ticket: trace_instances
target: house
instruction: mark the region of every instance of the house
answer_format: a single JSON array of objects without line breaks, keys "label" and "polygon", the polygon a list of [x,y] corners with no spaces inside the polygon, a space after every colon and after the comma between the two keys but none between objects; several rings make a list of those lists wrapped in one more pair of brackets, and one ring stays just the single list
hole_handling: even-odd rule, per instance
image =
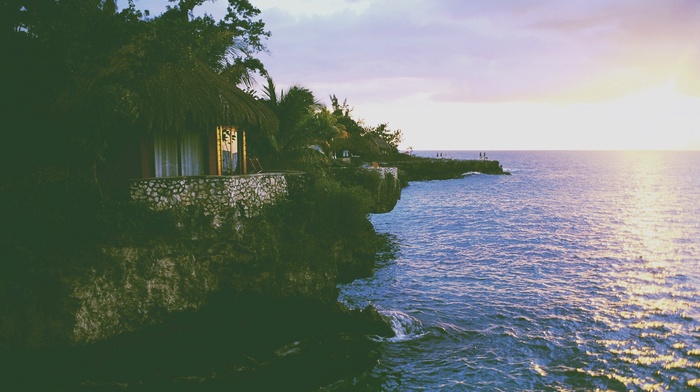
[{"label": "house", "polygon": [[278,126],[278,119],[267,107],[204,65],[195,63],[191,71],[175,67],[165,67],[161,73],[150,80],[145,101],[146,125],[149,135],[142,141],[141,174],[142,178],[204,175],[247,174],[246,143],[246,129],[254,129],[260,132],[275,132]]},{"label": "house", "polygon": [[246,151],[246,132],[276,132],[279,126],[277,118],[268,108],[202,63],[195,62],[184,65],[163,64],[158,70],[133,85],[134,111],[138,120],[126,126],[117,140],[110,144],[104,163],[99,169],[100,185],[107,194],[123,194],[133,180],[143,179],[203,176],[217,176],[248,173],[248,161]]},{"label": "house", "polygon": [[370,139],[370,142],[372,146],[372,148],[382,154],[385,154],[394,150],[394,148],[385,140],[379,136],[377,135],[372,135]]},{"label": "house", "polygon": [[141,150],[140,165],[141,169],[140,178],[180,177],[209,175],[242,174],[247,174],[246,135],[244,130],[239,130],[232,126],[219,126],[206,132],[199,132],[187,131],[172,135],[159,133],[143,138],[140,146]]}]

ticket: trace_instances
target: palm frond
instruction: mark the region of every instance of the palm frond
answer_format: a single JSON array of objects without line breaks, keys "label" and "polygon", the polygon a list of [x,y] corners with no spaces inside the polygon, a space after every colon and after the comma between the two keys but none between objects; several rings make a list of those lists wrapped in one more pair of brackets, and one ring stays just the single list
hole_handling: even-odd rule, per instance
[{"label": "palm frond", "polygon": [[273,112],[255,98],[244,92],[199,60],[183,64],[165,64],[147,78],[141,86],[133,86],[140,98],[140,114],[141,120],[150,132],[181,132],[187,129],[212,129],[219,125],[234,125],[244,127],[255,127],[267,132],[274,132],[279,126],[278,120]]}]

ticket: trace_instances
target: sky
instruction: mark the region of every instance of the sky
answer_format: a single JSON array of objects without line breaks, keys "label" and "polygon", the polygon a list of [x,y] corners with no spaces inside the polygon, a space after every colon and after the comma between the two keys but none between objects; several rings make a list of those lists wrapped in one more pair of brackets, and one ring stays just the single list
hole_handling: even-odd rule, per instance
[{"label": "sky", "polygon": [[[520,150],[663,149],[700,150],[700,0],[497,0],[481,1],[449,0],[249,0],[261,10],[260,17],[272,35],[266,44],[270,52],[258,55],[279,88],[300,85],[310,89],[317,98],[329,106],[331,93],[354,108],[353,115],[372,127],[387,122],[390,129],[400,129],[405,137],[400,147],[421,150]],[[206,3],[200,10],[216,17],[225,13],[226,0]],[[136,0],[137,6],[158,14],[167,2],[163,0]]]}]

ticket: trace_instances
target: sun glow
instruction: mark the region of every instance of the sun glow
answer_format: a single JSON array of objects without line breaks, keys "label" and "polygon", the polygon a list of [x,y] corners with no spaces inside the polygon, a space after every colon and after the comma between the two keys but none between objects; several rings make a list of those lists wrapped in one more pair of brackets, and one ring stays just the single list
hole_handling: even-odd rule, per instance
[{"label": "sun glow", "polygon": [[510,102],[504,103],[449,103],[433,101],[429,94],[411,96],[397,102],[367,104],[356,107],[356,113],[366,119],[369,124],[387,122],[394,128],[403,129],[405,137],[404,145],[422,149],[544,150],[551,149],[580,150],[700,150],[700,98],[685,95],[679,92],[674,82],[669,82],[612,100],[596,102],[575,103]]},{"label": "sun glow", "polygon": [[698,127],[700,116],[697,111],[700,107],[700,99],[680,94],[676,88],[675,83],[671,81],[659,86],[638,92],[608,103],[610,107],[608,121],[621,127],[619,135],[632,138],[635,140],[618,140],[619,149],[630,146],[634,149],[690,149],[700,147],[700,133]]}]

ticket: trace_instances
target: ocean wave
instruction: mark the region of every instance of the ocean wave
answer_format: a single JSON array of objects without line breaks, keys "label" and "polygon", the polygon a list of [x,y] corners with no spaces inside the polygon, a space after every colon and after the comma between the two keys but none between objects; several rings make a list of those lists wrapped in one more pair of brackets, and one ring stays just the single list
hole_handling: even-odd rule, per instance
[{"label": "ocean wave", "polygon": [[400,342],[414,340],[425,336],[426,332],[423,327],[421,322],[416,318],[404,312],[396,310],[379,310],[380,313],[387,317],[396,336],[389,338],[377,338],[381,341],[396,342]]}]

